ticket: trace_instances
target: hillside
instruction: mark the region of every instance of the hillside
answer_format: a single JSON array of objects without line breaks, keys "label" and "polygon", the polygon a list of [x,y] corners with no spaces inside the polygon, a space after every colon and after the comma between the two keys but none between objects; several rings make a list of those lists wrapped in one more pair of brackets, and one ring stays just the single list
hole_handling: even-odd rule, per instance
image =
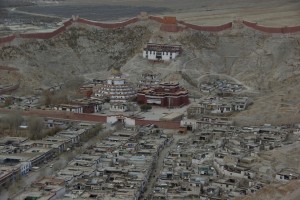
[{"label": "hillside", "polygon": [[45,86],[49,86],[63,82],[70,78],[88,73],[92,73],[96,71],[106,72],[113,66],[122,66],[131,57],[137,53],[150,36],[149,30],[143,26],[136,26],[114,30],[109,30],[91,29],[79,27],[72,27],[66,32],[54,38],[47,40],[31,40],[24,42],[19,45],[11,45],[0,48],[0,64],[19,68],[23,76],[21,84],[21,87],[26,87],[34,89]]},{"label": "hillside", "polygon": [[[57,37],[47,40],[28,40],[19,43],[15,42],[0,49],[0,64],[18,68],[22,74],[21,89],[19,93],[30,93],[33,89],[63,82],[70,78],[83,75],[86,79],[101,78],[106,78],[112,66],[123,66],[123,71],[130,76],[130,80],[134,82],[140,78],[140,74],[145,70],[151,70],[159,72],[165,80],[177,80],[190,89],[191,96],[202,96],[197,87],[201,82],[218,78],[225,79],[243,84],[247,89],[243,95],[252,96],[255,101],[248,111],[238,114],[235,118],[240,124],[255,123],[280,123],[291,122],[290,115],[294,121],[299,119],[299,107],[298,103],[300,99],[299,89],[300,59],[300,34],[284,35],[279,34],[275,35],[267,34],[244,27],[240,24],[235,24],[233,29],[217,33],[211,33],[195,31],[188,29],[178,33],[163,33],[158,30],[159,25],[153,22],[142,21],[125,28],[110,30],[79,26],[73,26]],[[150,64],[141,57],[142,48],[148,41],[161,43],[182,44],[185,52],[177,59],[169,63]]]}]

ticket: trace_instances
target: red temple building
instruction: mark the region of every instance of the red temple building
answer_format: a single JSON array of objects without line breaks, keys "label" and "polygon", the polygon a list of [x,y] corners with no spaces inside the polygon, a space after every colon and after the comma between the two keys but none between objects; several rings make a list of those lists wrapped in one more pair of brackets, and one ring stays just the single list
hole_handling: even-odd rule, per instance
[{"label": "red temple building", "polygon": [[151,87],[145,88],[139,91],[137,95],[137,99],[138,103],[143,104],[152,104],[159,105],[163,107],[173,108],[178,107],[184,106],[189,104],[188,91],[182,87],[179,86],[179,83],[169,82],[167,83],[160,83],[159,86],[155,87]]}]

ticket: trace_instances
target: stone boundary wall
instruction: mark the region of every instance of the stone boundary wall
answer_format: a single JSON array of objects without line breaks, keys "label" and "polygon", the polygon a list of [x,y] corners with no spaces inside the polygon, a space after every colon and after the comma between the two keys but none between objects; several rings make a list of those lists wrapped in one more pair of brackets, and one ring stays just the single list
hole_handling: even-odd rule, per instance
[{"label": "stone boundary wall", "polygon": [[[0,95],[5,94],[5,93],[14,91],[18,89],[20,85],[20,79],[19,79],[17,84],[13,85],[12,86],[0,89]],[[18,72],[19,70],[19,69],[11,67],[5,66],[0,66],[0,72],[1,74],[1,70],[11,71],[15,71]]]},{"label": "stone boundary wall", "polygon": [[36,33],[26,33],[20,34],[20,37],[26,39],[49,39],[65,31],[67,27],[63,26],[61,27],[60,27],[52,32]]},{"label": "stone boundary wall", "polygon": [[[62,111],[46,110],[32,109],[28,111],[20,111],[21,115],[28,116],[38,116],[43,117],[56,118],[70,120],[86,121],[95,122],[106,123],[107,121],[107,116],[103,116],[90,114],[75,113]],[[138,125],[145,125],[154,124],[161,128],[172,129],[178,129],[180,126],[180,121],[161,121],[151,120],[135,119],[135,124]],[[0,108],[0,113],[9,113],[13,111],[13,110],[8,109],[4,108]]]},{"label": "stone boundary wall", "polygon": [[[139,20],[138,16],[130,19],[123,22],[111,23],[105,23],[94,21],[89,20],[81,18],[72,18],[62,23],[65,24],[52,32],[36,33],[23,33],[15,36],[15,34],[3,37],[0,37],[0,46],[12,42],[15,38],[30,39],[49,39],[65,31],[67,27],[71,25],[75,22],[108,29],[114,29],[123,27],[137,22]],[[269,27],[257,25],[257,23],[249,22],[244,20],[243,23],[246,26],[259,31],[267,33],[279,33],[283,34],[300,32],[300,26],[295,26],[273,27]],[[212,32],[217,32],[232,28],[232,22],[227,23],[219,26],[201,26],[188,23],[181,21],[177,21],[178,24],[182,25],[186,28],[195,29],[193,30]],[[160,17],[149,15],[148,19],[164,24],[164,19]],[[171,32],[177,32],[178,30],[182,30],[182,27],[175,28],[173,24],[171,28],[167,26],[162,29]]]},{"label": "stone boundary wall", "polygon": [[8,43],[14,40],[16,37],[15,35],[10,35],[8,36],[7,36],[0,38],[0,45],[6,43]]},{"label": "stone boundary wall", "polygon": [[35,39],[49,39],[56,36],[57,35],[63,32],[67,29],[68,26],[72,25],[73,21],[73,19],[70,19],[68,20],[63,23],[64,25],[55,30],[51,32],[37,33],[26,33],[20,34],[20,36],[21,38],[30,39],[30,38]]},{"label": "stone boundary wall", "polygon": [[135,17],[133,18],[132,18],[123,22],[111,23],[105,23],[94,21],[89,20],[81,18],[78,18],[76,21],[76,22],[86,24],[88,25],[95,26],[108,29],[112,29],[121,28],[126,26],[130,24],[136,23],[139,20],[137,19],[139,18]]},{"label": "stone boundary wall", "polygon": [[5,93],[14,91],[18,89],[20,85],[20,82],[16,84],[9,87],[4,88],[0,89],[0,95],[5,94]]},{"label": "stone boundary wall", "polygon": [[18,35],[12,35],[0,38],[0,46],[13,41],[15,38],[28,39],[49,39],[54,37],[67,30],[67,28],[73,24],[75,22],[81,23],[93,26],[110,29],[120,28],[137,22],[139,18],[135,17],[130,19],[123,22],[111,23],[104,23],[93,21],[87,20],[82,18],[78,18],[74,19],[72,18],[64,22],[62,26],[55,30],[51,32],[46,32],[26,33],[22,33]]},{"label": "stone boundary wall", "polygon": [[200,31],[215,32],[217,32],[224,31],[224,30],[232,28],[232,22],[227,23],[222,25],[216,26],[200,26],[192,24],[187,23],[183,21],[178,21],[178,23],[183,25],[188,28]]},{"label": "stone boundary wall", "polygon": [[148,19],[153,20],[160,23],[164,23],[164,22],[163,18],[155,16],[150,15],[148,18]]},{"label": "stone boundary wall", "polygon": [[135,122],[136,125],[146,125],[153,124],[161,128],[172,129],[179,129],[180,127],[180,121],[164,121],[148,120],[136,119]]},{"label": "stone boundary wall", "polygon": [[263,26],[259,25],[256,23],[245,21],[243,21],[243,24],[246,26],[259,31],[267,33],[278,33],[282,34],[293,33],[300,32],[300,26],[294,26],[290,27],[286,26],[282,27],[271,27]]},{"label": "stone boundary wall", "polygon": [[0,64],[0,70],[14,71],[19,71],[19,69],[17,68],[6,66],[1,66]]}]

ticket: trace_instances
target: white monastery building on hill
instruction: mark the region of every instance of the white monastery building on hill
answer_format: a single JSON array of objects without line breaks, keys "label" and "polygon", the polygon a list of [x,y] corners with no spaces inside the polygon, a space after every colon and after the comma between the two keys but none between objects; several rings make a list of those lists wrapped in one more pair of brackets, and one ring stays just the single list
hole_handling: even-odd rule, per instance
[{"label": "white monastery building on hill", "polygon": [[143,58],[147,58],[148,60],[157,61],[169,61],[174,59],[182,53],[182,50],[181,45],[172,45],[162,44],[148,43],[146,47],[143,51]]}]

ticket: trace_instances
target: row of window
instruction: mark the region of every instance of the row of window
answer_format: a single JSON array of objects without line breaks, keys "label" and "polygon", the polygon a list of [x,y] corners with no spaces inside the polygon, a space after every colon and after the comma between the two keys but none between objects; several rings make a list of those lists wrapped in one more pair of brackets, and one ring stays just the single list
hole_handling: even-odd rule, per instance
[{"label": "row of window", "polygon": [[153,55],[159,54],[166,55],[170,55],[173,53],[169,52],[162,52],[150,51],[146,51],[146,55],[150,54],[150,55],[154,54]]}]

